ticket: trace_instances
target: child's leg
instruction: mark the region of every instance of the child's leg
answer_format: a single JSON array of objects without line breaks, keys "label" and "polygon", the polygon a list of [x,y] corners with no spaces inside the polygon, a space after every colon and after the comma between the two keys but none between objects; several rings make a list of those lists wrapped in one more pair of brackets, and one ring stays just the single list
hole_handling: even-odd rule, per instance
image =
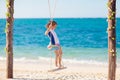
[{"label": "child's leg", "polygon": [[60,46],[59,53],[59,66],[61,69],[62,65],[62,48]]},{"label": "child's leg", "polygon": [[58,58],[59,60],[58,56],[59,58],[58,50],[55,50],[55,54],[56,58],[55,59],[55,64],[57,68],[58,66]]}]

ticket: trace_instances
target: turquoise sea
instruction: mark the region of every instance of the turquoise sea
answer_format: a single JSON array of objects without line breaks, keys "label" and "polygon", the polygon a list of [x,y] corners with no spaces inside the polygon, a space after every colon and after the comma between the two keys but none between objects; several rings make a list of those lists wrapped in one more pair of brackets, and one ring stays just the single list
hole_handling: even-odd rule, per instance
[{"label": "turquoise sea", "polygon": [[[60,40],[61,46],[62,44],[63,54],[63,58],[66,59],[77,61],[85,62],[89,63],[90,62],[94,63],[95,62],[107,62],[108,58],[108,52],[107,45],[108,47],[107,38],[107,32],[106,34],[107,27],[107,23],[106,18],[55,18],[55,21],[57,21],[58,25],[56,30],[55,30]],[[46,31],[45,27],[46,23],[50,20],[47,18],[38,19],[36,18],[29,19],[23,18],[21,19],[15,19],[14,24],[14,30],[13,28],[14,34],[13,42],[14,44],[14,55],[15,59],[35,59],[46,58],[50,56],[50,53],[53,53],[53,51],[49,51],[46,47],[47,46],[49,42],[49,38],[48,37],[44,35],[45,29]],[[6,58],[5,57],[5,53],[4,49],[5,45],[5,32],[4,34],[5,24],[6,23],[5,19],[0,19],[0,59]],[[117,33],[116,31],[117,37],[117,62],[120,62],[120,30],[120,18],[117,18]]]}]

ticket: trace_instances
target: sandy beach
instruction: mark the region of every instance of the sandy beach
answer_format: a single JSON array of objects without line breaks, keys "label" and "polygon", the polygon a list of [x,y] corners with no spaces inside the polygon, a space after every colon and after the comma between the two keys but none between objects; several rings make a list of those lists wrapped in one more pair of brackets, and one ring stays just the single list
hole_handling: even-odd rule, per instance
[{"label": "sandy beach", "polygon": [[[25,61],[21,60],[14,60],[14,78],[9,80],[107,80],[107,65],[99,65],[91,64],[79,63],[75,63],[67,61],[64,61],[64,64],[65,68],[59,69],[54,67],[54,62],[52,62],[52,64],[50,67],[50,60],[44,60],[40,59],[42,60],[23,60]],[[5,78],[6,72],[6,68],[5,64],[6,64],[5,60],[0,60],[0,80],[6,80]],[[120,80],[120,67],[117,67],[116,78],[116,80]],[[54,61],[55,60],[51,60],[53,61]],[[53,70],[51,71],[48,70]]]},{"label": "sandy beach", "polygon": [[[68,2],[67,0],[60,1],[54,0],[37,0],[33,2],[33,0],[0,0],[0,80],[114,80],[120,80],[120,26],[120,15],[120,10],[116,10],[120,5],[120,0],[98,0],[94,1],[80,0],[73,0]],[[11,77],[13,74],[13,78],[8,79],[5,77]],[[54,59],[53,57],[54,54]],[[55,65],[56,62],[56,67]],[[7,61],[6,60],[7,57]],[[7,66],[6,65],[7,62]]]}]

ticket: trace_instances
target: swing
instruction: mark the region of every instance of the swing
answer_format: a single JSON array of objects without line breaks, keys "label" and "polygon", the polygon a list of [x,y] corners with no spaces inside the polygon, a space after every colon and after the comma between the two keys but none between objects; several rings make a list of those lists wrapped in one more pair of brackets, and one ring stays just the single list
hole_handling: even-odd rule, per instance
[{"label": "swing", "polygon": [[[57,1],[58,0],[54,0],[54,4],[53,9],[54,7],[53,12],[53,14],[51,11],[50,0],[48,0],[48,4],[50,17],[51,24],[49,25],[52,25],[52,23],[55,12]],[[55,50],[59,49],[59,46],[55,45],[52,45],[52,48],[49,50]]]},{"label": "swing", "polygon": [[[54,0],[54,5],[53,14],[51,11],[50,1],[48,0],[49,13],[50,15],[49,14],[51,23],[50,25],[52,25],[52,23],[55,11],[56,5],[57,0]],[[52,52],[50,52],[50,70],[47,71],[50,72],[51,72],[52,66]],[[55,49],[53,48],[54,44],[50,50],[52,50],[52,48]]]},{"label": "swing", "polygon": [[[54,1],[53,14],[51,11],[50,1],[48,0],[48,4],[50,17],[51,24],[49,25],[52,25],[52,22],[54,17],[56,6],[57,0],[54,0]],[[57,67],[57,69],[53,69],[52,71],[51,67],[52,69],[52,52],[50,52],[50,60],[51,58],[50,63],[50,70],[48,70],[48,72],[52,72],[58,69]],[[52,50],[57,50],[61,47],[58,45],[50,45],[53,47],[49,50],[54,51]],[[63,61],[62,62],[63,66],[64,66]],[[65,67],[63,67],[63,69],[67,68]],[[61,67],[61,69],[62,69],[62,68]]]}]

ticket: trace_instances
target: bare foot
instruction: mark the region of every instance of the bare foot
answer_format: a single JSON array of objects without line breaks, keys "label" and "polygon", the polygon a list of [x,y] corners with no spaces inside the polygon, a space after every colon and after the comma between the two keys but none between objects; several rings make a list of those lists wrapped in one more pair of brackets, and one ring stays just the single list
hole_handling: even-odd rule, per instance
[{"label": "bare foot", "polygon": [[64,66],[62,65],[60,65],[59,68],[64,68]]},{"label": "bare foot", "polygon": [[57,67],[58,67],[57,63],[56,66]]}]

